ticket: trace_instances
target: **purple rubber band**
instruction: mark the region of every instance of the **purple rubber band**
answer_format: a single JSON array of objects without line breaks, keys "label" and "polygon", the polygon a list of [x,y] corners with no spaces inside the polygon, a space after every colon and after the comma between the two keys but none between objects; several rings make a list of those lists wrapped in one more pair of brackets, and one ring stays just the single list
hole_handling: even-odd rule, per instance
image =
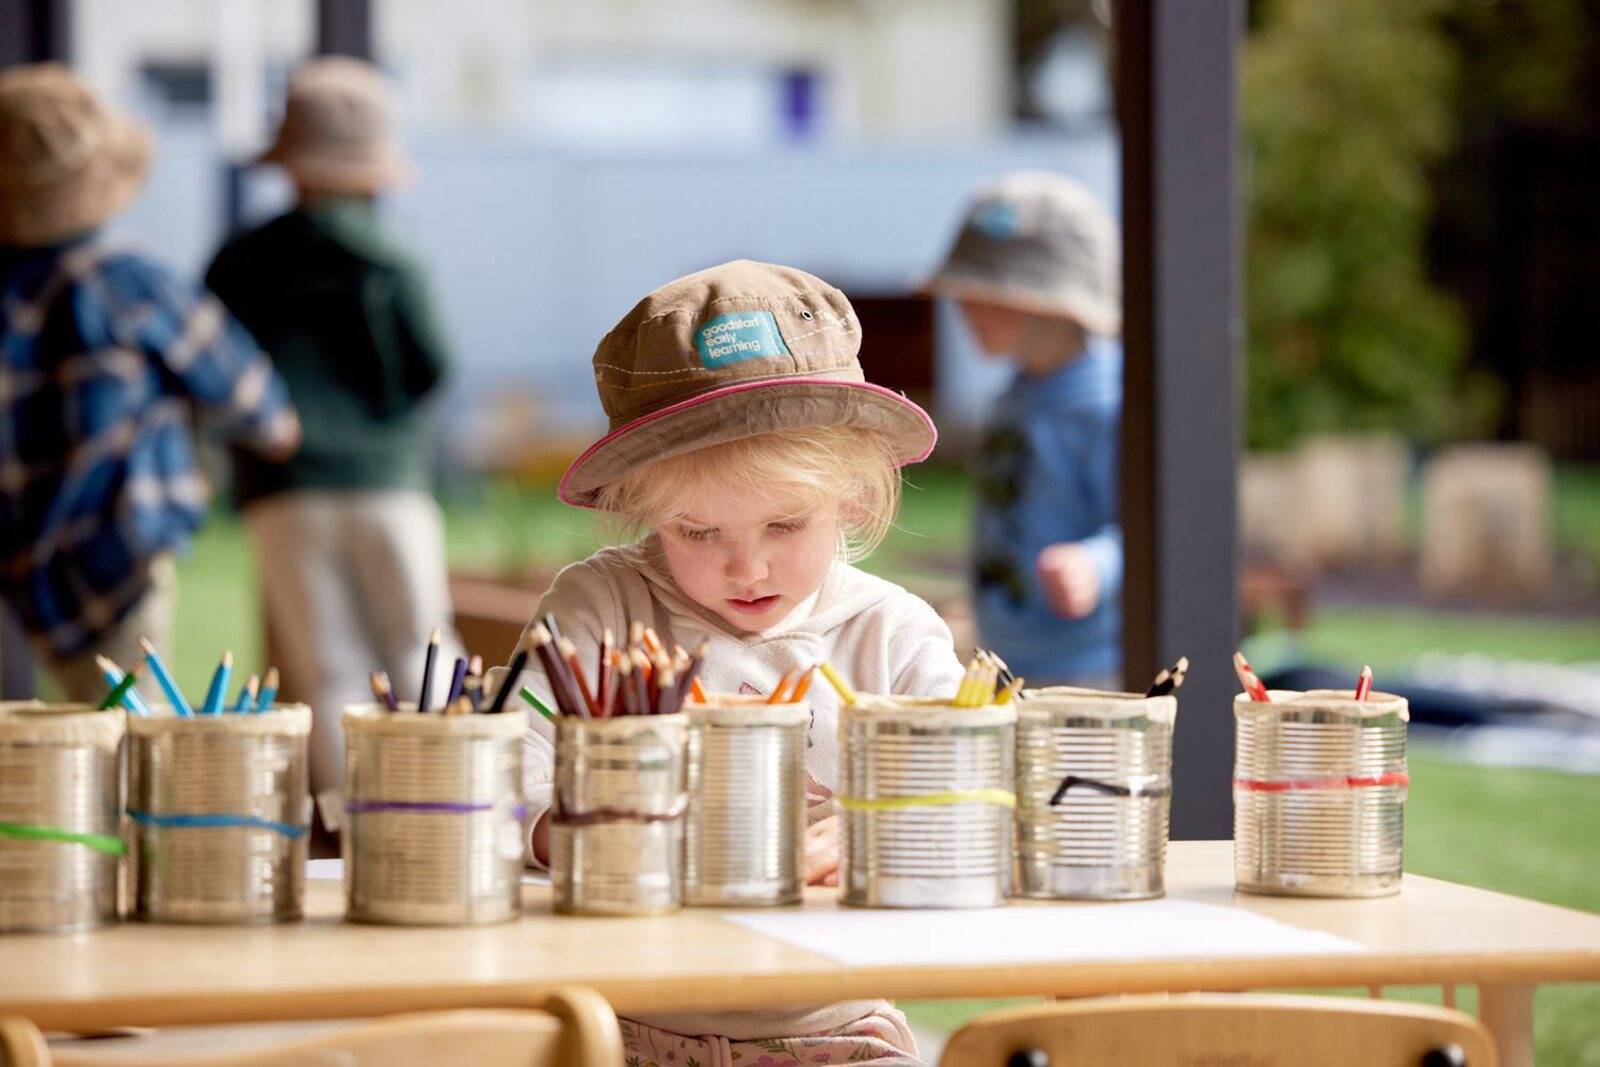
[{"label": "purple rubber band", "polygon": [[[501,805],[494,803],[471,804],[447,802],[365,801],[353,801],[346,803],[346,811],[351,814],[378,812],[438,813],[449,814],[468,814],[493,810]],[[511,810],[518,819],[525,818],[526,806],[518,804]]]}]

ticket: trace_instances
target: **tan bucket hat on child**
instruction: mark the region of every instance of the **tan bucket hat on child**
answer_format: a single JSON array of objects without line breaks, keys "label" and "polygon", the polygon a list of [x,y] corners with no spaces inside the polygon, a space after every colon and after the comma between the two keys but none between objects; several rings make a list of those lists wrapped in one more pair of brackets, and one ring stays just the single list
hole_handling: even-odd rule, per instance
[{"label": "tan bucket hat on child", "polygon": [[300,186],[319,192],[333,194],[376,194],[408,182],[415,174],[399,140],[396,96],[388,79],[375,66],[352,57],[318,57],[302,65],[290,79],[284,116],[275,142],[260,159],[284,167]]},{"label": "tan bucket hat on child", "polygon": [[123,209],[142,188],[151,154],[148,131],[116,111],[61,64],[48,63],[17,66],[0,73],[0,244],[28,247],[51,245],[98,227]]},{"label": "tan bucket hat on child", "polygon": [[567,503],[592,508],[598,489],[639,465],[716,444],[782,430],[840,426],[860,427],[884,434],[901,465],[923,460],[932,450],[937,434],[929,414],[902,394],[866,382],[858,360],[861,326],[843,292],[795,268],[740,260],[677,279],[645,297],[600,342],[592,361],[601,403],[610,421],[610,432],[579,456],[564,474],[557,493]]},{"label": "tan bucket hat on child", "polygon": [[976,190],[956,239],[942,267],[921,287],[934,295],[989,302],[1037,313],[1066,316],[1093,334],[1116,335],[1121,329],[1120,241],[1116,224],[1086,187],[1062,175],[1046,172],[1015,172]]}]

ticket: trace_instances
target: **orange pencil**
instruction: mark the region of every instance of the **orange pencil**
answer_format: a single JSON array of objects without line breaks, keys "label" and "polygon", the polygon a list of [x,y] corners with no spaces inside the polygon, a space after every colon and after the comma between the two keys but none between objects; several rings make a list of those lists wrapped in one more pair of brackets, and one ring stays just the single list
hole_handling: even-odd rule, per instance
[{"label": "orange pencil", "polygon": [[794,671],[790,670],[785,672],[780,678],[774,689],[765,702],[770,705],[789,702],[789,698],[785,695],[790,686],[793,679]]},{"label": "orange pencil", "polygon": [[690,684],[693,697],[697,702],[704,703],[710,702],[707,693],[698,677],[692,679]]},{"label": "orange pencil", "polygon": [[811,680],[815,672],[815,664],[803,670],[789,697],[789,702],[796,703],[805,698],[808,692]]}]

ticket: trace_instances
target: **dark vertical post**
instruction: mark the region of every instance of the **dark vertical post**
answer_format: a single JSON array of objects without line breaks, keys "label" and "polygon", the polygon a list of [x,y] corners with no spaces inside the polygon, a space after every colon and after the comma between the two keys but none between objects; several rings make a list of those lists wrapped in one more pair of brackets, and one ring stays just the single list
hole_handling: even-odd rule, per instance
[{"label": "dark vertical post", "polygon": [[[51,60],[67,61],[70,50],[70,0],[0,0],[0,67]],[[35,695],[34,668],[29,641],[7,606],[0,604],[0,700],[24,699]]]},{"label": "dark vertical post", "polygon": [[316,53],[324,55],[338,54],[369,60],[373,59],[372,0],[318,0]]},{"label": "dark vertical post", "polygon": [[1231,837],[1232,696],[1235,689],[1229,663],[1239,629],[1236,477],[1239,449],[1239,214],[1236,201],[1236,48],[1243,22],[1240,0],[1124,0],[1115,8],[1125,247],[1125,394],[1121,454],[1122,515],[1126,552],[1124,657],[1128,683],[1135,688],[1181,654],[1192,660],[1175,741],[1173,837]]}]

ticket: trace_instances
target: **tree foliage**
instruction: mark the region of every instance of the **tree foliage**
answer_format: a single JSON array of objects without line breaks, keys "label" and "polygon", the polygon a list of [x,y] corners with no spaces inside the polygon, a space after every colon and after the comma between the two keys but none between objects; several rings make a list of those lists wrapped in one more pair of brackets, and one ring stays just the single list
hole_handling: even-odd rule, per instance
[{"label": "tree foliage", "polygon": [[1395,429],[1420,442],[1461,435],[1481,426],[1493,407],[1493,389],[1463,372],[1466,341],[1460,309],[1426,277],[1425,246],[1431,211],[1430,170],[1452,147],[1458,122],[1453,110],[1457,59],[1440,21],[1447,0],[1265,0],[1256,7],[1244,57],[1243,121],[1247,142],[1248,439],[1253,446],[1281,446],[1311,432],[1367,428]]}]

